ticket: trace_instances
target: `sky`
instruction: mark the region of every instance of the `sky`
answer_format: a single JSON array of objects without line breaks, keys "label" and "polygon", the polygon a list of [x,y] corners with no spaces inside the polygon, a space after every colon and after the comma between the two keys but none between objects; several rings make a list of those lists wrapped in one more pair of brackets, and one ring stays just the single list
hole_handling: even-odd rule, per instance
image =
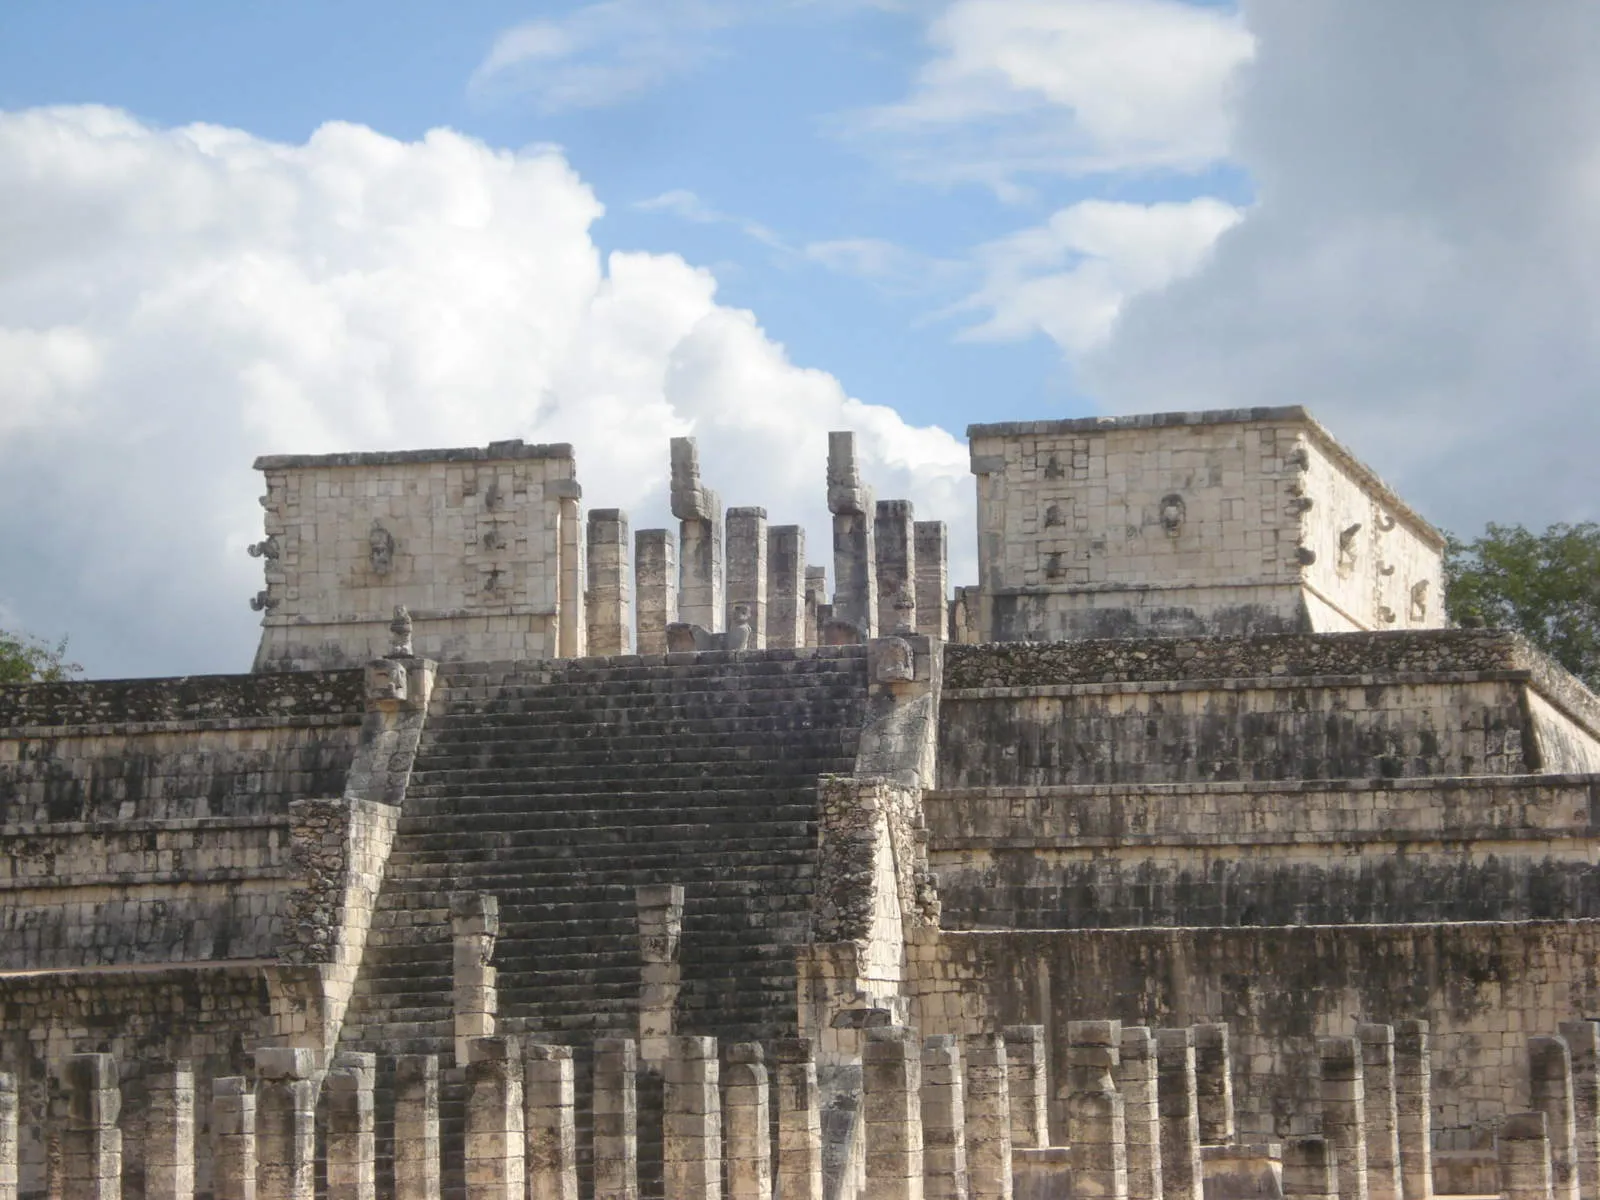
[{"label": "sky", "polygon": [[1438,525],[1471,536],[1489,520],[1542,525],[1597,517],[1592,462],[1600,420],[1600,7],[1583,0],[1242,0],[547,0],[268,2],[5,0],[0,18],[0,627],[62,638],[91,677],[244,671],[257,639],[258,455],[477,444],[510,437],[574,443],[587,504],[628,509],[635,528],[667,523],[668,438],[697,436],[707,485],[809,530],[812,562],[827,562],[826,431],[855,428],[875,491],[951,524],[953,583],[975,582],[972,484],[963,431],[970,422],[1302,403]]}]

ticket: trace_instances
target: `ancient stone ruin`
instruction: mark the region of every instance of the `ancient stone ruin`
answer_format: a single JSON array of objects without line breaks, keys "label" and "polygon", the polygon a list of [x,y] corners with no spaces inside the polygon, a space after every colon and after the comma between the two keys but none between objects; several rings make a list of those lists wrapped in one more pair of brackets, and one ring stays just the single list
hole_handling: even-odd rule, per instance
[{"label": "ancient stone ruin", "polygon": [[670,446],[672,529],[637,530],[618,508],[583,509],[572,448],[503,442],[480,449],[264,458],[262,640],[249,675],[0,687],[0,1200],[377,1200],[689,1200],[999,1200],[1408,1200],[1490,1193],[1516,1200],[1600,1200],[1600,700],[1512,634],[1446,627],[1440,536],[1299,408],[973,426],[980,578],[951,592],[945,527],[871,491],[850,433],[835,433],[815,475],[834,519],[827,550],[753,504],[724,508],[687,438]]}]

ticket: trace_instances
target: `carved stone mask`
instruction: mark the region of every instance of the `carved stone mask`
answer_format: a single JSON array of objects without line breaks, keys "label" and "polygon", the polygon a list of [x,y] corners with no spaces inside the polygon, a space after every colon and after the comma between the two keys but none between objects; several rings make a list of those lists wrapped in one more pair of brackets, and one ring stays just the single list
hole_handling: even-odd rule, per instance
[{"label": "carved stone mask", "polygon": [[381,524],[374,523],[369,534],[369,560],[372,570],[378,574],[386,574],[392,569],[395,547],[395,539]]},{"label": "carved stone mask", "polygon": [[1161,523],[1168,533],[1178,533],[1186,518],[1186,503],[1180,495],[1172,493],[1162,497],[1159,512]]}]

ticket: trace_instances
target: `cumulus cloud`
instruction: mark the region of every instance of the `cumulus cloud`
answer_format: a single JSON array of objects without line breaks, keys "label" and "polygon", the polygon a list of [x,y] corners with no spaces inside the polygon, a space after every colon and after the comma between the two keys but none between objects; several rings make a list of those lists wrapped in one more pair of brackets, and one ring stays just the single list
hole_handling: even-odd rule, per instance
[{"label": "cumulus cloud", "polygon": [[1129,303],[1107,344],[1083,363],[1084,376],[1100,403],[1119,411],[1304,402],[1442,523],[1469,533],[1487,520],[1542,522],[1598,516],[1592,455],[1600,437],[1600,79],[1600,9],[1581,0],[1555,0],[1536,6],[1462,5],[1451,0],[1302,0],[1286,5],[1263,0],[1245,6],[1259,49],[1240,93],[1236,151],[1258,186],[1259,202],[1195,275]]},{"label": "cumulus cloud", "polygon": [[1230,135],[1228,102],[1236,70],[1253,55],[1253,38],[1235,12],[1173,0],[955,0],[928,27],[933,57],[919,70],[909,94],[901,101],[856,115],[849,125],[850,136],[876,151],[890,154],[909,175],[941,182],[980,182],[1009,193],[1029,174],[1071,175],[1139,168],[1195,169],[1226,155]]},{"label": "cumulus cloud", "polygon": [[975,257],[984,268],[985,282],[954,311],[987,310],[988,316],[959,335],[970,341],[1008,341],[1044,333],[1074,356],[1099,346],[1110,336],[1119,312],[1132,297],[1162,288],[1197,269],[1219,236],[1241,219],[1240,209],[1214,199],[1201,198],[1190,201],[1147,205],[1097,200],[1083,201],[1060,210],[1045,223],[979,247]]},{"label": "cumulus cloud", "polygon": [[907,495],[962,539],[955,578],[971,575],[972,490],[963,442],[849,397],[832,375],[795,366],[750,313],[718,305],[714,278],[671,255],[597,252],[588,232],[603,207],[555,149],[505,153],[445,130],[408,144],[351,124],[326,124],[299,146],[205,125],[160,131],[109,108],[64,108],[0,114],[0,428],[0,607],[40,635],[72,634],[74,654],[96,674],[239,670],[250,661],[258,620],[244,604],[261,582],[243,547],[261,535],[255,454],[482,444],[504,437],[574,442],[588,504],[630,508],[636,527],[666,522],[667,438],[696,434],[707,478],[729,504],[765,503],[773,520],[807,524],[814,562],[829,561],[823,479],[828,429],[859,429],[866,468],[882,495]]}]

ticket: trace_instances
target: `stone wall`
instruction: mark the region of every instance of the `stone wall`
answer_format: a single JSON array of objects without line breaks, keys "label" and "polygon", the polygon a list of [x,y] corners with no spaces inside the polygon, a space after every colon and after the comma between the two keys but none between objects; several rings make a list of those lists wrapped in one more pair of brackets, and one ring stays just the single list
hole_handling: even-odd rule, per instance
[{"label": "stone wall", "polygon": [[[1438,597],[1443,539],[1298,407],[970,426],[973,472],[978,475],[981,626],[987,640],[1401,627],[1430,628],[1444,624]],[[1412,590],[1421,584],[1422,604],[1411,604]]]},{"label": "stone wall", "polygon": [[584,632],[580,498],[571,447],[509,441],[476,448],[411,452],[262,457],[255,464],[265,477],[265,539],[251,550],[264,559],[266,587],[254,603],[265,612],[255,670],[291,670],[359,664],[386,651],[393,605],[406,604],[415,623],[416,650],[438,660],[541,658],[582,653]]}]

